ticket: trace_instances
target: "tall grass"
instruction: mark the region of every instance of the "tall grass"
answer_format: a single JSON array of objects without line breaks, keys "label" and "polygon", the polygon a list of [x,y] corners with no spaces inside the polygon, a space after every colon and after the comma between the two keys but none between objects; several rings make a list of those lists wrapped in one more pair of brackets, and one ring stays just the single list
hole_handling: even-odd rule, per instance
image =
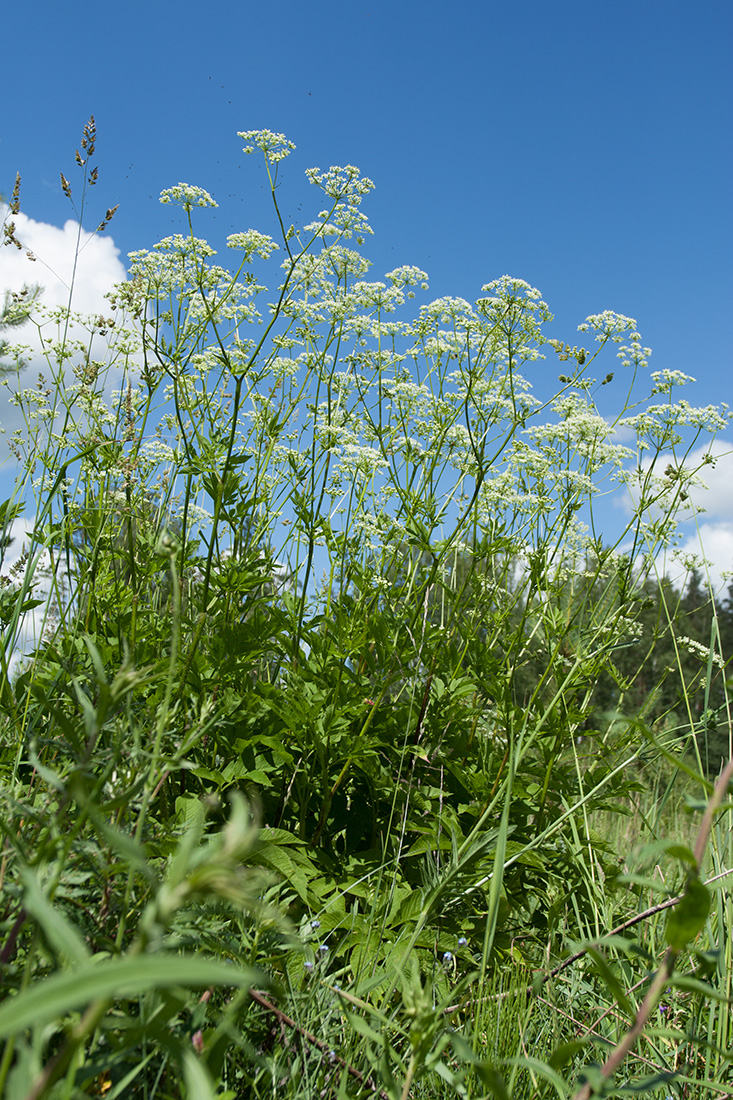
[{"label": "tall grass", "polygon": [[[687,749],[698,733],[694,718],[673,737],[625,710],[614,654],[639,628],[629,611],[699,473],[687,464],[701,437],[726,425],[721,412],[672,399],[685,377],[662,369],[645,385],[648,355],[633,319],[605,311],[579,325],[589,349],[545,337],[551,313],[536,289],[507,276],[486,285],[476,303],[448,297],[411,311],[410,299],[428,276],[405,266],[372,283],[359,248],[371,230],[360,206],[373,185],[352,167],[307,172],[324,208],[306,227],[285,227],[277,200],[278,165],[294,148],[283,136],[260,130],[239,135],[263,156],[281,240],[250,229],[227,239],[239,260],[233,273],[218,264],[196,227],[214,201],[204,190],[180,183],[161,198],[182,208],[182,232],[131,256],[130,279],[113,290],[106,318],[30,312],[46,357],[46,386],[16,389],[27,427],[12,440],[20,475],[1,515],[6,532],[23,509],[34,521],[22,561],[7,574],[2,603],[2,978],[0,1092],[9,1097],[442,1097],[619,1096],[627,1086],[656,1097],[733,1095],[729,1026],[731,833],[725,805],[728,772],[716,789]],[[598,493],[626,490],[632,515],[611,546],[596,536]],[[544,348],[563,365],[556,396],[537,399],[525,374],[547,369]],[[597,716],[592,693],[602,672],[618,679],[618,714]],[[34,646],[13,670],[29,614],[43,615]],[[647,775],[662,766],[670,777],[667,794],[650,797]],[[86,127],[81,168],[87,180],[94,132]],[[264,262],[279,263],[272,290],[261,283]],[[636,851],[623,839],[633,807]],[[684,775],[691,836],[678,790]],[[714,637],[707,661],[722,662]]]}]

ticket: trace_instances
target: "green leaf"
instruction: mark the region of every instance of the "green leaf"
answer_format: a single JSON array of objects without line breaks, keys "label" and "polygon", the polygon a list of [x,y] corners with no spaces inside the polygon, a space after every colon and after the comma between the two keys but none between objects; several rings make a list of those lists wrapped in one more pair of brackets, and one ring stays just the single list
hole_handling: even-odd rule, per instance
[{"label": "green leaf", "polygon": [[647,1094],[663,1085],[668,1084],[678,1078],[676,1073],[669,1071],[660,1071],[639,1080],[638,1082],[625,1084],[618,1089],[618,1093],[622,1095],[636,1095]]},{"label": "green leaf", "polygon": [[568,1086],[559,1074],[550,1066],[531,1056],[507,1058],[504,1064],[525,1068],[548,1081],[554,1087],[556,1094],[560,1097],[570,1096],[570,1092]]},{"label": "green leaf", "polygon": [[408,851],[403,853],[403,858],[406,858],[439,850],[450,850],[452,846],[450,838],[444,834],[439,837],[433,833],[421,837],[411,845]]},{"label": "green leaf", "polygon": [[401,900],[396,914],[390,917],[389,923],[393,926],[398,926],[409,921],[417,920],[422,910],[424,900],[422,892],[418,889],[412,889],[408,895]]},{"label": "green leaf", "polygon": [[695,855],[689,847],[682,845],[673,843],[667,845],[667,854],[681,861],[686,863],[693,868],[697,866]]},{"label": "green leaf", "polygon": [[61,911],[50,902],[33,870],[26,867],[21,867],[20,874],[24,887],[24,906],[40,927],[53,950],[66,962],[78,966],[88,965],[91,955],[80,933]]},{"label": "green leaf", "polygon": [[609,964],[599,950],[590,945],[587,952],[593,959],[600,976],[623,1011],[633,1020],[635,1012],[620,981]]},{"label": "green leaf", "polygon": [[187,1096],[199,1100],[216,1100],[215,1086],[205,1066],[192,1050],[185,1050],[183,1068]]},{"label": "green leaf", "polygon": [[571,1041],[563,1043],[556,1047],[549,1059],[549,1064],[552,1069],[560,1070],[587,1046],[587,1040],[571,1040]]},{"label": "green leaf", "polygon": [[112,1001],[138,996],[151,990],[176,986],[195,988],[214,986],[251,986],[259,977],[255,971],[197,956],[155,956],[146,954],[108,960],[78,968],[68,973],[59,973],[35,983],[18,995],[6,999],[0,1008],[0,1040],[22,1032],[32,1026],[44,1026],[94,1001],[108,999]]},{"label": "green leaf", "polygon": [[12,498],[0,503],[0,526],[5,527],[11,524],[23,511],[25,507],[25,502],[13,501]]},{"label": "green leaf", "polygon": [[710,897],[707,887],[702,883],[697,875],[690,875],[685,892],[680,901],[670,912],[666,926],[666,941],[675,952],[681,952],[698,934],[705,924],[710,908]]},{"label": "green leaf", "polygon": [[356,1032],[369,1039],[376,1044],[380,1044],[381,1040],[380,1036],[362,1017],[357,1014],[352,1012],[347,1012],[346,1017],[349,1023]]},{"label": "green leaf", "polygon": [[706,983],[687,976],[674,974],[670,978],[670,985],[683,991],[698,993],[704,997],[714,1001],[730,1005],[733,1005],[733,998],[730,997]]},{"label": "green leaf", "polygon": [[490,1091],[490,1095],[497,1100],[510,1100],[510,1095],[504,1079],[498,1070],[492,1066],[477,1065],[477,1069],[482,1082]]}]

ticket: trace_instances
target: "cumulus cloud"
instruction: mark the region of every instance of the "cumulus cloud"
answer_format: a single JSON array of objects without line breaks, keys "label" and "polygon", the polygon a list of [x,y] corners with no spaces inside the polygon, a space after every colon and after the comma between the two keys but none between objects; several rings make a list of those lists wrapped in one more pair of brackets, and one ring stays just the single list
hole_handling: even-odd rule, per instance
[{"label": "cumulus cloud", "polygon": [[689,507],[680,514],[679,539],[674,551],[667,554],[659,563],[659,571],[666,574],[678,587],[685,584],[690,565],[694,563],[717,596],[725,595],[733,570],[733,443],[720,436],[706,446],[694,450],[685,460],[685,467],[693,469],[701,465],[705,453],[713,455],[714,463],[704,465],[699,474],[702,483],[689,487]]},{"label": "cumulus cloud", "polygon": [[[6,291],[19,292],[27,283],[41,286],[40,304],[46,308],[70,307],[74,313],[96,316],[110,316],[110,307],[104,296],[115,284],[125,280],[127,272],[112,237],[79,230],[78,224],[70,220],[61,228],[29,217],[21,212],[13,216],[16,237],[23,247],[21,251],[10,244],[0,248],[0,303],[4,302]],[[28,365],[22,374],[22,386],[33,387],[40,371],[49,372],[44,360],[40,333],[32,320],[19,327],[7,330],[3,335],[11,344],[28,346],[24,357]],[[0,423],[7,436],[25,424],[19,408],[10,403],[8,387],[0,390]],[[7,444],[0,444],[0,460],[8,460]],[[0,206],[0,224],[8,216],[7,207]],[[104,338],[95,335],[95,342]],[[27,258],[29,251],[34,259]]]},{"label": "cumulus cloud", "polygon": [[690,498],[698,511],[704,511],[707,516],[713,516],[720,520],[733,523],[733,442],[718,436],[706,448],[702,447],[692,452],[685,465],[693,469],[702,464],[704,453],[710,453],[713,457],[713,463],[702,468],[700,475],[702,484],[690,488]]},{"label": "cumulus cloud", "polygon": [[[17,669],[20,661],[39,644],[48,612],[47,605],[50,589],[48,554],[44,550],[37,561],[33,577],[33,586],[28,596],[44,602],[23,614],[9,659],[9,669],[12,675]],[[18,517],[9,524],[3,533],[9,542],[0,555],[0,574],[3,591],[16,592],[22,587],[27,566],[26,557],[32,545],[31,533],[34,527],[34,517]]]},{"label": "cumulus cloud", "polygon": [[[679,556],[696,555],[700,562],[700,568],[716,592],[724,592],[729,582],[723,574],[733,572],[733,443],[723,438],[717,438],[706,447],[694,450],[684,464],[692,469],[701,464],[705,452],[712,454],[714,462],[703,467],[700,473],[701,484],[690,487],[690,518],[681,524],[682,540],[679,547]],[[669,573],[674,578],[675,569],[670,568]]]},{"label": "cumulus cloud", "polygon": [[[62,228],[32,219],[21,212],[13,216],[16,237],[23,247],[22,252],[11,246],[0,248],[0,292],[20,290],[24,283],[39,283],[43,288],[43,303],[49,307],[68,306],[73,282],[72,309],[82,313],[109,312],[104,296],[116,282],[124,281],[126,274],[119,251],[111,237],[80,231],[76,222],[68,220]],[[8,208],[0,208],[0,219],[5,217]],[[27,251],[32,253],[36,260],[28,260]],[[74,270],[78,244],[78,258]],[[29,339],[24,331],[24,341]]]},{"label": "cumulus cloud", "polygon": [[[678,539],[674,549],[659,558],[657,564],[660,574],[664,573],[678,586],[684,585],[688,570],[682,562],[697,558],[700,571],[717,594],[725,593],[729,581],[724,574],[733,572],[733,440],[720,436],[689,452],[684,459],[684,467],[689,470],[698,470],[699,483],[688,486],[688,504],[678,512]],[[629,491],[616,497],[615,505],[630,514],[638,498],[638,491],[629,486]],[[663,455],[657,461],[656,466],[661,477],[668,459]],[[703,463],[704,455],[712,455],[712,463]]]}]

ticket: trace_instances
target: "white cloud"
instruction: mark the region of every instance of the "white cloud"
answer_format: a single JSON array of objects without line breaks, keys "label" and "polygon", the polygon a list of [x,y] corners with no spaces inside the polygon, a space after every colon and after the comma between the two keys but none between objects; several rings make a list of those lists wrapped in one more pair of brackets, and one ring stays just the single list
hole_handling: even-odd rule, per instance
[{"label": "white cloud", "polygon": [[[0,293],[8,289],[18,291],[24,283],[38,283],[44,287],[42,302],[48,306],[67,306],[73,281],[72,309],[84,313],[109,312],[104,295],[116,282],[125,281],[126,271],[112,237],[77,230],[79,225],[69,219],[62,228],[32,219],[22,213],[13,216],[16,237],[23,246],[23,252],[10,245],[0,248]],[[29,249],[36,258],[34,262],[28,259],[25,251]],[[5,217],[6,208],[0,207],[0,216]],[[74,266],[78,242],[78,258],[75,273]],[[28,336],[22,329],[25,342]]]},{"label": "white cloud", "polygon": [[[51,308],[70,306],[75,314],[110,317],[111,309],[104,296],[115,284],[126,280],[126,270],[112,237],[79,230],[78,224],[70,220],[62,228],[30,218],[22,212],[12,216],[16,238],[24,246],[22,251],[9,244],[0,248],[0,303],[4,300],[6,291],[20,291],[24,284],[37,284],[42,287],[41,306]],[[44,359],[39,331],[32,319],[23,325],[6,331],[3,335],[10,343],[30,347],[25,357],[28,364],[21,376],[21,387],[34,387],[41,370],[48,381],[50,370]],[[9,402],[9,390],[17,389],[11,376],[10,387],[0,390],[0,425],[7,436],[24,425],[23,412]],[[97,358],[103,358],[108,339],[96,333]],[[0,444],[0,461],[10,459],[5,442]],[[56,335],[55,325],[45,331],[45,339]],[[0,206],[0,224],[8,213],[7,207]],[[29,261],[27,250],[36,258]],[[79,336],[78,329],[70,335]]]},{"label": "white cloud", "polygon": [[[680,559],[693,555],[698,558],[700,571],[717,594],[725,594],[729,582],[722,574],[733,571],[733,442],[722,437],[718,437],[692,451],[684,458],[684,465],[687,470],[699,469],[700,484],[688,486],[689,504],[678,513],[678,540],[673,551],[659,557],[657,565],[660,574],[666,574],[678,587],[685,583],[686,571]],[[616,506],[631,514],[639,492],[632,488],[630,497],[628,492],[615,501]],[[667,459],[663,454],[655,465],[661,478]],[[703,464],[703,456],[711,454],[714,460],[712,464]]]},{"label": "white cloud", "polygon": [[719,593],[724,592],[729,582],[721,575],[725,572],[733,572],[733,444],[722,438],[717,438],[707,446],[694,450],[684,464],[693,469],[702,462],[703,455],[708,452],[714,456],[714,464],[703,466],[700,476],[704,484],[690,487],[690,499],[697,513],[697,518],[681,525],[682,539],[679,549],[682,554],[695,554],[709,565],[703,567],[714,590]]},{"label": "white cloud", "polygon": [[[28,593],[29,598],[40,599],[44,602],[22,615],[9,663],[11,674],[17,669],[18,662],[39,644],[47,612],[47,601],[50,590],[50,582],[48,577],[49,559],[47,552],[43,550],[34,570],[34,588]],[[15,591],[21,589],[28,564],[23,561],[32,544],[31,536],[34,526],[34,518],[18,517],[9,524],[5,532],[10,541],[2,555],[1,570],[3,587]]]},{"label": "white cloud", "polygon": [[694,469],[702,463],[704,454],[709,452],[714,458],[713,464],[703,466],[699,475],[704,484],[690,488],[690,498],[698,511],[704,511],[706,515],[733,522],[733,443],[719,437],[706,446],[693,451],[685,463],[686,467]]}]

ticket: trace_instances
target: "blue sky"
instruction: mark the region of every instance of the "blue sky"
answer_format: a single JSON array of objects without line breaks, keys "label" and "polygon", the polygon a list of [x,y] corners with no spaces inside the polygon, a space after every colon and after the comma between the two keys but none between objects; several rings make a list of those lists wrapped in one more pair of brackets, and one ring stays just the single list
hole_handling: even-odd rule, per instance
[{"label": "blue sky", "polygon": [[[171,232],[176,210],[158,204],[159,190],[182,180],[208,188],[221,207],[207,216],[205,233],[214,243],[236,229],[270,228],[271,215],[259,161],[243,156],[237,130],[264,128],[285,132],[299,149],[283,166],[281,193],[286,220],[310,219],[318,204],[302,179],[305,167],[354,163],[377,184],[365,207],[375,232],[364,250],[373,261],[372,278],[405,262],[429,272],[431,298],[447,294],[475,299],[483,283],[509,272],[540,288],[556,316],[556,334],[574,342],[578,322],[606,308],[636,317],[645,342],[654,349],[651,369],[681,369],[699,380],[684,396],[696,404],[733,400],[733,371],[730,328],[733,297],[732,2],[725,0],[693,5],[675,0],[530,0],[514,4],[387,0],[256,3],[224,0],[212,5],[128,1],[117,9],[71,0],[68,4],[16,5],[3,60],[6,94],[0,125],[0,190],[10,193],[16,170],[23,175],[22,210],[43,226],[60,227],[73,215],[59,185],[59,170],[75,183],[74,152],[89,114],[97,120],[99,182],[87,228],[93,228],[108,206],[120,205],[108,234],[123,257]],[[718,567],[733,568],[733,463],[710,490],[707,519]],[[99,273],[113,267],[113,253],[106,252]]]}]

